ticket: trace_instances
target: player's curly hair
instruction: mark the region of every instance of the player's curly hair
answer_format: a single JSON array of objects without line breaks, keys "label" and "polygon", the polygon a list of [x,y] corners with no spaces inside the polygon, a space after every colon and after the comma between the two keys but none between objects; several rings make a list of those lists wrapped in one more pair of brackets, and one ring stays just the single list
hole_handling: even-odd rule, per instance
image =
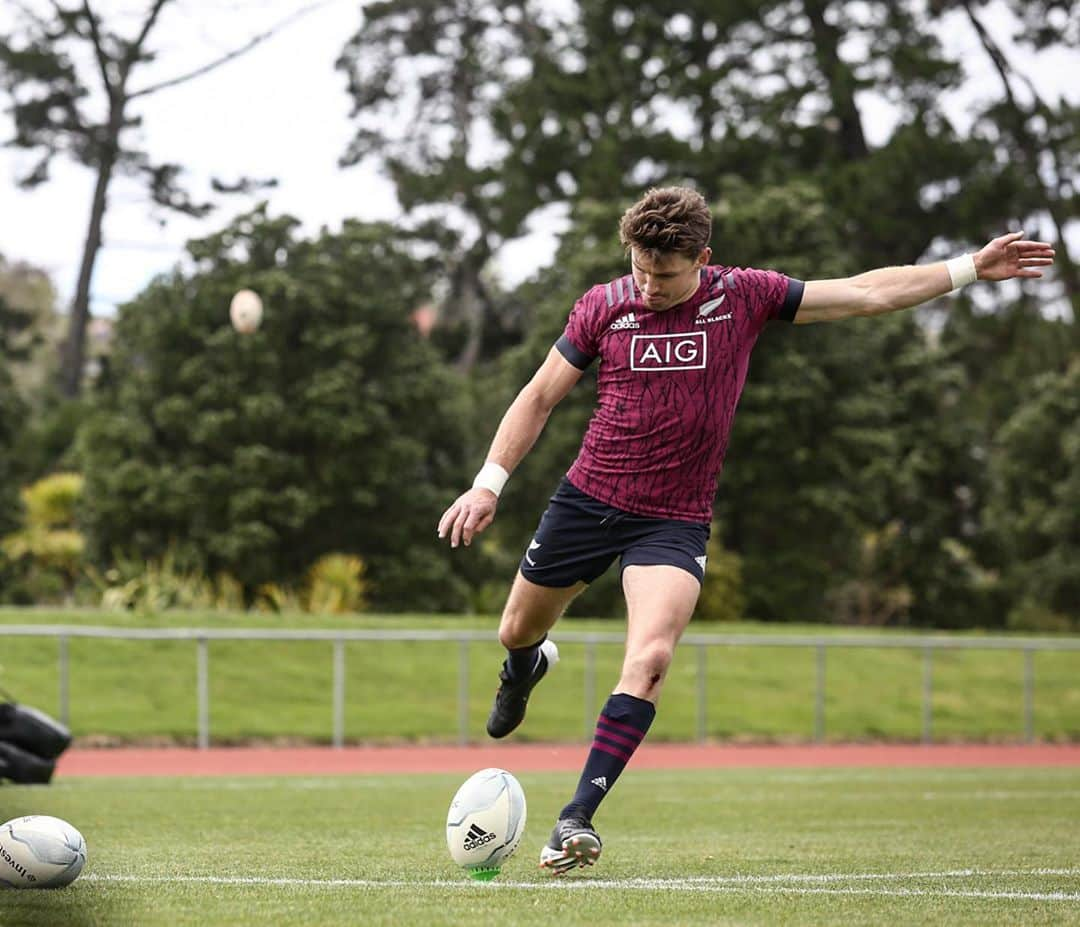
[{"label": "player's curly hair", "polygon": [[703,195],[687,187],[664,187],[651,189],[624,213],[619,226],[620,240],[628,254],[632,247],[655,259],[659,255],[675,253],[695,260],[710,241],[712,221],[711,213]]}]

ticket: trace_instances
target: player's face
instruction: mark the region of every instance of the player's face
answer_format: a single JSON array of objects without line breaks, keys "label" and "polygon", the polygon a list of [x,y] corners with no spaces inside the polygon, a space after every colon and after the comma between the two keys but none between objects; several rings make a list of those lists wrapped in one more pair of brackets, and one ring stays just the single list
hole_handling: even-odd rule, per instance
[{"label": "player's face", "polygon": [[696,291],[700,282],[699,271],[708,262],[712,251],[705,247],[695,260],[681,254],[663,253],[653,257],[632,247],[631,258],[633,277],[649,310],[656,311],[665,311],[689,299]]}]

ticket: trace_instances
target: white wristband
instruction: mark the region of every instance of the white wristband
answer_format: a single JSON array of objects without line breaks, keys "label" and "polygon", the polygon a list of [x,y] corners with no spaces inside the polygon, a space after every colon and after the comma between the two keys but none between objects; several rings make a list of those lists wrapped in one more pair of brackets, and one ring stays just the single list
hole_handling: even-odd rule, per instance
[{"label": "white wristband", "polygon": [[483,488],[493,492],[495,496],[499,496],[509,477],[509,473],[499,464],[487,461],[474,478],[473,488]]},{"label": "white wristband", "polygon": [[946,267],[949,273],[953,290],[974,282],[978,279],[973,255],[968,253],[945,261]]}]

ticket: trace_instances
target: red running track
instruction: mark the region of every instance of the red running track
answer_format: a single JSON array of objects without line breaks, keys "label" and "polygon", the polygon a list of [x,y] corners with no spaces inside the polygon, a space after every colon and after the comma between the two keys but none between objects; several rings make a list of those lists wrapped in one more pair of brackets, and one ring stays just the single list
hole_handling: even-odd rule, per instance
[{"label": "red running track", "polygon": [[[145,748],[71,749],[58,762],[57,776],[199,776],[308,775],[470,772],[495,765],[519,772],[578,771],[586,758],[586,744],[508,744],[499,745],[317,748]],[[990,744],[932,745],[877,744],[781,745],[707,745],[644,744],[633,757],[634,769],[674,769],[775,767],[957,767],[1080,766],[1080,744],[994,745]]]}]

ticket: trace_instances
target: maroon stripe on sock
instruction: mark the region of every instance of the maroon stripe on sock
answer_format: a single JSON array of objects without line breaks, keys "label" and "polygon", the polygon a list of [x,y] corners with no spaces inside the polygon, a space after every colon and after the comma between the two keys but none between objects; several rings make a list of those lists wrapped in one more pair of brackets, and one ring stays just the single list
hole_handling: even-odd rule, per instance
[{"label": "maroon stripe on sock", "polygon": [[592,749],[599,750],[617,757],[627,762],[631,759],[632,753],[625,751],[596,740],[592,742]]},{"label": "maroon stripe on sock", "polygon": [[636,746],[627,746],[609,740],[599,733],[594,736],[594,743],[605,743],[612,748],[617,749],[626,753],[632,755],[636,749]]},{"label": "maroon stripe on sock", "polygon": [[605,725],[631,736],[639,743],[644,737],[644,732],[632,726],[614,720],[601,713],[598,720],[598,724]]},{"label": "maroon stripe on sock", "polygon": [[640,744],[642,738],[634,739],[625,737],[603,729],[603,725],[598,725],[594,735],[598,737],[601,736],[618,744],[621,744],[634,749]]}]

